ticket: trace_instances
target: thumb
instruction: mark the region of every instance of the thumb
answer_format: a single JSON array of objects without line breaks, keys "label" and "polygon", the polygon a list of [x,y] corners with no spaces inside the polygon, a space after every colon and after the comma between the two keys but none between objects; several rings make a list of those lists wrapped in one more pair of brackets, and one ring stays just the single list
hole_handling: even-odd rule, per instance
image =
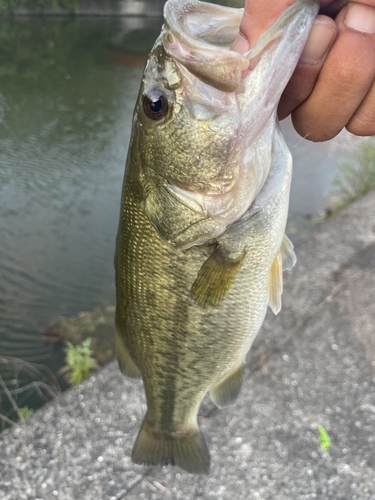
[{"label": "thumb", "polygon": [[243,53],[250,49],[256,42],[261,35],[269,28],[270,28],[286,9],[292,5],[297,0],[275,0],[271,1],[257,0],[246,0],[245,3],[243,17],[240,26],[240,32],[237,38],[232,45],[232,50]]}]

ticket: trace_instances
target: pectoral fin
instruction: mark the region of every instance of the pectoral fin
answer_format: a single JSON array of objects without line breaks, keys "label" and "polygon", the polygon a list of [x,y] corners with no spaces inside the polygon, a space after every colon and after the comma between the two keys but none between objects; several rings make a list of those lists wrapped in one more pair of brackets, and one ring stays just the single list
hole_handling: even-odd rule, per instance
[{"label": "pectoral fin", "polygon": [[283,290],[283,276],[282,274],[283,270],[290,270],[296,264],[296,257],[293,249],[293,245],[289,238],[285,235],[284,235],[281,247],[276,256],[270,270],[269,289],[269,305],[275,315],[281,310],[282,301],[281,303],[281,297]]},{"label": "pectoral fin", "polygon": [[192,296],[197,303],[203,306],[217,306],[225,297],[228,293],[241,267],[246,256],[250,236],[252,229],[258,225],[262,215],[262,210],[258,208],[248,210],[241,219],[232,224],[218,239],[218,245],[211,255],[202,266],[194,283],[191,290]]},{"label": "pectoral fin", "polygon": [[191,293],[194,300],[199,304],[203,306],[215,306],[219,304],[228,293],[241,267],[246,254],[241,255],[235,259],[230,258],[219,245],[204,263],[199,272],[195,281],[192,286]]}]

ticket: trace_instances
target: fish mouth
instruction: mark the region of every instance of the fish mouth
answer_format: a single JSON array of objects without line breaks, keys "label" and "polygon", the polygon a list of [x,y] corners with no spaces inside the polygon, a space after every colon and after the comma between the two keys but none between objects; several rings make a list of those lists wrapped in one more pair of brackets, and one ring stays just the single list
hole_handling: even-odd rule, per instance
[{"label": "fish mouth", "polygon": [[272,43],[276,42],[283,37],[284,29],[299,12],[308,5],[317,4],[316,0],[298,0],[290,7],[284,13],[259,39],[253,48],[244,54],[229,50],[239,33],[239,29],[244,9],[238,9],[205,3],[195,0],[170,0],[165,4],[164,13],[165,23],[162,32],[162,41],[167,54],[181,64],[191,73],[204,82],[224,92],[233,92],[238,89],[243,79],[243,68],[249,67],[250,59],[254,62],[251,67],[252,71],[259,61],[264,50]]},{"label": "fish mouth", "polygon": [[167,54],[184,66],[185,68],[204,82],[222,91],[231,92],[237,89],[241,81],[243,55],[229,50],[232,44],[238,35],[243,9],[237,9],[191,0],[184,1],[178,0],[170,0],[165,4],[164,15],[165,22],[162,33],[162,41]]}]

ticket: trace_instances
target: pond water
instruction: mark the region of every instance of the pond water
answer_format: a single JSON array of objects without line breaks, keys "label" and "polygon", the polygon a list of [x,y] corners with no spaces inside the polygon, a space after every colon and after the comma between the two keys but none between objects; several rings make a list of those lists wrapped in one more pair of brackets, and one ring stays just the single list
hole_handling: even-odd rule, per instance
[{"label": "pond water", "polygon": [[[122,182],[133,108],[146,55],[161,28],[161,19],[131,18],[111,19],[35,19],[0,23],[0,356],[20,358],[28,362],[40,363],[57,372],[63,363],[64,351],[42,340],[42,334],[49,323],[59,316],[71,316],[104,303],[113,304],[115,295],[113,261]],[[295,159],[295,167],[290,208],[292,233],[309,226],[308,217],[324,209],[329,201],[336,166],[355,152],[358,142],[347,133],[325,145],[316,145],[301,139],[287,122],[283,127]],[[6,400],[0,390],[0,411]],[[25,397],[22,404],[35,405],[39,402],[30,402]],[[58,376],[60,384],[64,387],[64,380]]]}]

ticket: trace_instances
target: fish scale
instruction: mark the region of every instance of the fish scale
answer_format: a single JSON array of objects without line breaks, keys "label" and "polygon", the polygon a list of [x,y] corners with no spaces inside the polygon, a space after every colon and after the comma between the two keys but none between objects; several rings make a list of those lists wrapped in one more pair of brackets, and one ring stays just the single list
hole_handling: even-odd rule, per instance
[{"label": "fish scale", "polygon": [[[281,307],[282,267],[291,268],[295,261],[293,246],[284,235],[287,215],[292,167],[291,157],[276,121],[277,103],[298,59],[317,11],[317,2],[298,0],[261,38],[249,55],[230,54],[230,44],[237,35],[241,16],[231,9],[190,0],[183,1],[169,0],[165,7],[165,26],[151,53],[143,77],[134,116],[132,136],[125,173],[115,262],[117,298],[116,317],[116,343],[120,369],[128,376],[142,376],[147,400],[147,411],[133,450],[132,459],[136,463],[177,465],[190,472],[207,473],[210,465],[210,455],[197,422],[199,406],[207,391],[219,407],[233,403],[240,390],[245,357],[263,322],[268,305],[277,313]],[[205,19],[210,15],[226,33],[227,47],[221,38],[215,47],[214,25],[208,34],[209,41],[204,40],[204,30],[197,29],[200,11]],[[257,67],[236,83],[224,74],[255,54],[260,55]],[[218,65],[230,63],[210,73],[209,62],[216,49]],[[184,60],[189,49],[203,61]],[[270,86],[273,90],[272,104],[267,93]],[[193,29],[189,30],[189,18],[194,21]],[[273,80],[279,76],[280,86]]]}]

